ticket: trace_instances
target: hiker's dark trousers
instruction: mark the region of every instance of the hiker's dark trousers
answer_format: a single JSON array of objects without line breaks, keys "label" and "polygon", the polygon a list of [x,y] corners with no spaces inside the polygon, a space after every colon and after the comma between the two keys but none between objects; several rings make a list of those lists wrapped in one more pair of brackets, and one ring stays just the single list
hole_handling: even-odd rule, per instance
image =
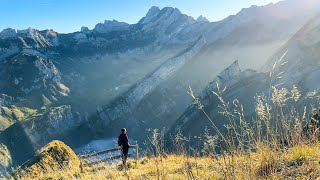
[{"label": "hiker's dark trousers", "polygon": [[125,163],[128,155],[129,147],[123,147],[122,150],[122,155],[123,163]]}]

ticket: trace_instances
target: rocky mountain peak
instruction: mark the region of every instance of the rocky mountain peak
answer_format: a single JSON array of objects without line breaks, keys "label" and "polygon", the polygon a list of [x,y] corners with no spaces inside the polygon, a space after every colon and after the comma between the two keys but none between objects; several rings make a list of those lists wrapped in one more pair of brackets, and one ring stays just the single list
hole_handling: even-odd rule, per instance
[{"label": "rocky mountain peak", "polygon": [[190,28],[190,25],[194,24],[196,21],[191,17],[181,13],[180,9],[170,7],[166,7],[160,10],[160,9],[156,7],[152,7],[149,11],[145,17],[141,19],[141,20],[137,23],[143,25],[142,30],[145,32],[149,32],[154,33],[159,41],[167,42],[170,40],[168,39],[173,39],[176,37],[186,29]]},{"label": "rocky mountain peak", "polygon": [[45,29],[46,35],[46,36],[57,37],[58,35],[58,33],[52,29],[47,29],[46,31]]},{"label": "rocky mountain peak", "polygon": [[54,46],[58,46],[60,44],[59,42],[58,33],[55,31],[51,29],[47,29],[49,30],[45,30],[45,34],[44,35],[47,40],[50,44],[50,45]]},{"label": "rocky mountain peak", "polygon": [[81,28],[81,32],[86,33],[90,31],[88,27],[86,27],[82,26]]},{"label": "rocky mountain peak", "polygon": [[11,28],[6,28],[8,29],[4,29],[4,30],[0,32],[0,39],[3,39],[14,38],[18,37],[16,33],[16,30]]},{"label": "rocky mountain peak", "polygon": [[201,15],[197,18],[197,20],[195,21],[200,22],[209,22],[207,18]]},{"label": "rocky mountain peak", "polygon": [[163,12],[174,13],[178,14],[182,14],[180,10],[178,8],[168,7],[164,7],[161,11]]},{"label": "rocky mountain peak", "polygon": [[147,25],[148,24],[154,25],[160,22],[164,23],[168,21],[172,21],[171,22],[178,19],[183,16],[187,16],[183,14],[182,14],[180,10],[177,8],[169,7],[165,7],[162,9],[161,10],[157,7],[152,7],[148,12],[145,17],[140,20],[139,23]]},{"label": "rocky mountain peak", "polygon": [[128,29],[130,25],[124,22],[120,22],[116,20],[105,20],[104,23],[100,23],[95,26],[94,31],[100,32],[101,33],[105,33],[113,31],[121,31],[126,30]]},{"label": "rocky mountain peak", "polygon": [[236,60],[229,66],[224,70],[211,82],[209,84],[202,93],[201,97],[206,97],[205,95],[209,93],[210,95],[211,93],[209,92],[211,92],[214,88],[215,90],[218,83],[220,87],[225,87],[237,81],[240,76],[242,72],[240,68],[238,60]]},{"label": "rocky mountain peak", "polygon": [[241,71],[238,60],[235,61],[228,67],[218,75],[218,78],[221,80],[226,81],[231,80],[237,76],[241,73]]},{"label": "rocky mountain peak", "polygon": [[[28,38],[33,39],[34,43],[35,44],[31,46],[35,46],[37,48],[43,48],[52,46],[52,45],[49,38],[48,40],[45,36],[48,36],[46,35],[53,37],[53,38],[57,36],[57,34],[55,31],[51,30],[47,30],[45,31],[47,32],[42,34],[39,30],[29,27],[28,29],[22,30],[17,30],[17,34],[23,38]],[[28,45],[30,46],[29,43]]]},{"label": "rocky mountain peak", "polygon": [[140,23],[145,24],[146,24],[150,22],[160,11],[160,8],[155,6],[151,7],[145,17],[141,20],[142,22]]},{"label": "rocky mountain peak", "polygon": [[38,31],[30,27],[28,29],[18,30],[17,31],[18,34],[27,34],[31,33],[35,31]]}]

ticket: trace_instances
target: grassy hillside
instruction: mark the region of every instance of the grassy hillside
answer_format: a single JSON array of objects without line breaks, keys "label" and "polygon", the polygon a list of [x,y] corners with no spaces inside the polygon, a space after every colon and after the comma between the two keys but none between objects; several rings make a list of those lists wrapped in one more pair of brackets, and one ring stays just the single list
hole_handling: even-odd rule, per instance
[{"label": "grassy hillside", "polygon": [[23,121],[39,113],[36,109],[32,109],[27,107],[12,105],[8,106],[0,106],[0,131],[5,129],[9,127],[11,125],[19,121]]},{"label": "grassy hillside", "polygon": [[[128,162],[128,168],[127,172],[117,170],[120,163],[109,165],[103,165],[92,167],[87,167],[81,170],[79,161],[74,155],[71,149],[66,146],[62,142],[54,141],[39,151],[35,157],[42,157],[36,162],[32,160],[28,162],[28,169],[25,164],[14,176],[18,179],[113,179],[235,179],[266,179],[264,178],[277,179],[295,178],[302,179],[315,178],[320,176],[320,144],[316,143],[312,144],[301,144],[285,150],[277,150],[268,148],[264,146],[257,147],[256,152],[234,154],[230,155],[210,155],[201,157],[184,155],[177,155],[173,154],[154,157],[145,157],[140,159],[136,165],[134,160]],[[65,158],[62,161],[61,157]]]},{"label": "grassy hillside", "polygon": [[[138,162],[138,166],[128,170],[127,175],[123,172],[111,170],[116,168],[115,166],[105,167],[107,172],[101,172],[97,174],[97,177],[104,179],[185,179],[256,179],[263,179],[267,178],[274,179],[297,178],[306,179],[312,177],[316,177],[320,176],[320,168],[319,164],[320,156],[320,145],[299,145],[284,151],[277,151],[263,147],[259,148],[256,153],[225,155],[226,156],[205,157],[192,157],[180,155],[171,155],[161,158],[144,158]],[[95,174],[88,177],[94,178]]]}]

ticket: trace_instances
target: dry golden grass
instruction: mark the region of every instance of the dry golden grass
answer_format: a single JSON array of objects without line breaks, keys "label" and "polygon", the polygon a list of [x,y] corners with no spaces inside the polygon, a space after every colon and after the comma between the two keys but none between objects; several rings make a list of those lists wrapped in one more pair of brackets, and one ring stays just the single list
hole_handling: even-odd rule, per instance
[{"label": "dry golden grass", "polygon": [[169,155],[162,157],[146,157],[139,159],[137,166],[134,160],[128,161],[129,167],[127,172],[117,170],[120,163],[109,165],[103,165],[91,167],[86,167],[81,171],[78,163],[72,165],[56,167],[52,170],[48,171],[46,166],[52,166],[53,159],[47,158],[45,163],[43,160],[41,166],[38,165],[30,171],[22,179],[102,179],[113,179],[117,180],[126,179],[199,179],[287,179],[315,179],[320,177],[320,144],[302,144],[286,150],[279,151],[262,146],[258,148],[256,152],[242,154],[222,155],[215,157],[189,157],[185,155]]}]

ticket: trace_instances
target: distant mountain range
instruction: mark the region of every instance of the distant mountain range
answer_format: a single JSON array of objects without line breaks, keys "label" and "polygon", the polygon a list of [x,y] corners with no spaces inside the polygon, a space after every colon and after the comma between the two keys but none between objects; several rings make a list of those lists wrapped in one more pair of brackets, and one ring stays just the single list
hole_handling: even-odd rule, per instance
[{"label": "distant mountain range", "polygon": [[[189,84],[198,92],[205,108],[213,118],[219,122],[219,126],[223,126],[222,116],[217,113],[217,99],[211,92],[215,87],[216,82],[228,87],[224,93],[227,100],[239,99],[246,107],[253,107],[253,96],[267,90],[268,72],[276,59],[288,49],[286,72],[283,79],[285,86],[298,85],[305,94],[310,90],[319,88],[319,72],[320,24],[319,20],[320,2],[312,1],[289,0],[260,7],[254,6],[242,10],[238,13],[218,22],[209,22],[205,17],[193,18],[181,13],[178,9],[169,7],[161,9],[154,7],[136,24],[129,24],[115,20],[97,24],[93,30],[84,27],[78,32],[63,34],[50,30],[41,31],[31,28],[24,30],[5,29],[0,34],[0,130],[0,154],[9,154],[0,169],[9,169],[23,163],[39,148],[54,139],[61,139],[73,148],[80,147],[95,139],[111,138],[116,137],[120,128],[126,127],[134,139],[143,141],[147,128],[167,128],[169,134],[180,130],[186,134],[197,135],[208,125],[200,111],[193,104],[187,92]],[[248,109],[248,117],[254,109]]]}]

